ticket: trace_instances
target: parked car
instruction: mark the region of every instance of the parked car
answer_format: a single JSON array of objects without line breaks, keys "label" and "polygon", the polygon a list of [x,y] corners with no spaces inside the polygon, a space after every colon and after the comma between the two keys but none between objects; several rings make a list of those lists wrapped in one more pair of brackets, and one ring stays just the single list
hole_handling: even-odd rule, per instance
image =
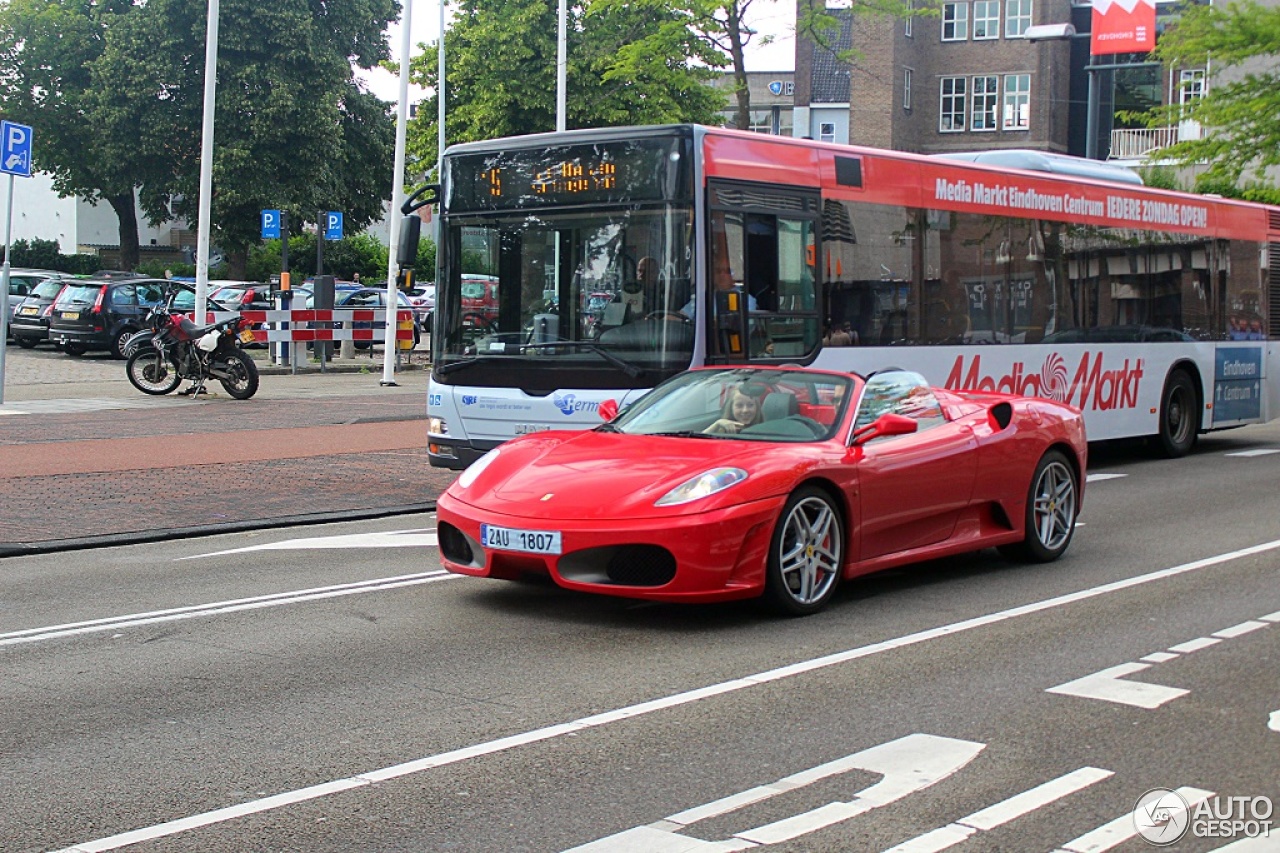
[{"label": "parked car", "polygon": [[478,274],[463,274],[461,278],[460,294],[463,325],[487,330],[497,319],[499,310],[498,277]]},{"label": "parked car", "polygon": [[64,274],[53,271],[22,268],[11,268],[10,273],[8,291],[9,322],[7,335],[11,339],[16,339],[12,326],[19,308],[26,298],[41,282],[51,279],[60,279]]},{"label": "parked car", "polygon": [[[173,308],[189,311],[194,309],[194,288],[188,284],[180,284],[161,279],[89,279],[68,282],[54,301],[50,315],[49,339],[71,355],[81,355],[90,350],[106,350],[116,357],[123,357],[128,339],[144,328],[148,309],[163,300],[166,289],[176,286],[181,288]],[[210,299],[209,310],[233,310]]]},{"label": "parked car", "polygon": [[435,304],[436,285],[432,284],[415,286],[406,292],[406,296],[413,307],[417,324],[422,331],[430,333]]},{"label": "parked car", "polygon": [[[53,303],[65,284],[71,279],[60,273],[51,273],[36,282],[25,297],[20,297],[12,303],[13,313],[11,318],[10,335],[19,346],[27,350],[48,341],[49,319]],[[11,293],[10,300],[15,299]]]},{"label": "parked car", "polygon": [[[386,290],[382,288],[372,288],[354,284],[335,283],[334,307],[345,309],[378,309],[386,307]],[[397,291],[398,304],[401,309],[413,309],[409,299],[403,292]],[[383,328],[382,323],[372,324],[357,321],[352,328]],[[357,349],[369,349],[373,344],[368,341],[357,341],[353,343]],[[413,341],[415,348],[420,341],[420,327],[415,323]],[[308,293],[304,307],[310,309],[314,307],[314,294]],[[337,322],[334,328],[343,328],[343,323]]]}]

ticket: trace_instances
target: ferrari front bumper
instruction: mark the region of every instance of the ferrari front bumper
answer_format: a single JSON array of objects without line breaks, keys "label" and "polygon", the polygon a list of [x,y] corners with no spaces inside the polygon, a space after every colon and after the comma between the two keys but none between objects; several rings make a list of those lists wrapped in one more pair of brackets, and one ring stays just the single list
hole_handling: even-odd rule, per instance
[{"label": "ferrari front bumper", "polygon": [[[611,595],[660,601],[709,602],[754,597],[763,591],[770,539],[785,496],[742,504],[709,512],[641,519],[546,520],[482,510],[444,493],[437,503],[437,527],[442,563],[448,571],[472,576],[511,579],[530,574],[548,575],[563,588]],[[492,548],[482,545],[481,525],[517,530],[560,533],[558,555]]]}]

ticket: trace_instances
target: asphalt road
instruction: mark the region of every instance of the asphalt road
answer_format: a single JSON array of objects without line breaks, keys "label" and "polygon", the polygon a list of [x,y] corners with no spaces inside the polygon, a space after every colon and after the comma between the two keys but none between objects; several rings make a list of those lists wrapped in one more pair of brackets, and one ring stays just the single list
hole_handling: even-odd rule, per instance
[{"label": "asphalt road", "polygon": [[[661,606],[440,574],[428,515],[0,560],[0,850],[279,851],[566,851],[703,851],[749,849],[796,851],[962,850],[967,851],[1146,851],[1130,817],[1140,796],[1154,787],[1280,801],[1280,423],[1210,436],[1188,460],[1156,462],[1123,447],[1095,452],[1081,525],[1068,556],[1051,566],[1015,565],[988,551],[847,583],[828,612],[802,620],[775,620],[751,605]],[[1188,835],[1173,850],[1244,853],[1280,849],[1280,834],[1260,847]]]}]

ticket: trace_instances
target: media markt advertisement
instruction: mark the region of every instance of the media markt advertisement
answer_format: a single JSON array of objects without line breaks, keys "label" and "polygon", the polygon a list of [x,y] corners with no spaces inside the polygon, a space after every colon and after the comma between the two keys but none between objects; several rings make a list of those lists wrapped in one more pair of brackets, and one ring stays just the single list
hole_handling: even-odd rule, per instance
[{"label": "media markt advertisement", "polygon": [[[1246,839],[1272,839],[1280,849],[1280,833],[1273,833],[1273,801],[1267,796],[1215,794],[1193,788],[1154,788],[1141,796],[1133,813],[1134,826],[1139,836],[1152,845],[1165,847],[1187,838],[1240,841]],[[1278,849],[1269,846],[1256,849]]]}]

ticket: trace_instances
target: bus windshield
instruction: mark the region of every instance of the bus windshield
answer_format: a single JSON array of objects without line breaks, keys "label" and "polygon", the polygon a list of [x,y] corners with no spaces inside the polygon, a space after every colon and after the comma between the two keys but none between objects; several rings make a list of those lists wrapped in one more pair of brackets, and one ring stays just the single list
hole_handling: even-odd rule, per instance
[{"label": "bus windshield", "polygon": [[440,290],[433,346],[436,376],[456,375],[455,381],[492,383],[492,376],[506,376],[499,384],[521,383],[519,367],[537,368],[538,373],[562,367],[597,387],[646,387],[689,366],[693,355],[694,327],[682,310],[692,297],[693,253],[690,241],[692,210],[685,205],[661,203],[617,208],[533,211],[526,209],[450,218],[445,237],[449,260],[444,271],[451,285]]}]

